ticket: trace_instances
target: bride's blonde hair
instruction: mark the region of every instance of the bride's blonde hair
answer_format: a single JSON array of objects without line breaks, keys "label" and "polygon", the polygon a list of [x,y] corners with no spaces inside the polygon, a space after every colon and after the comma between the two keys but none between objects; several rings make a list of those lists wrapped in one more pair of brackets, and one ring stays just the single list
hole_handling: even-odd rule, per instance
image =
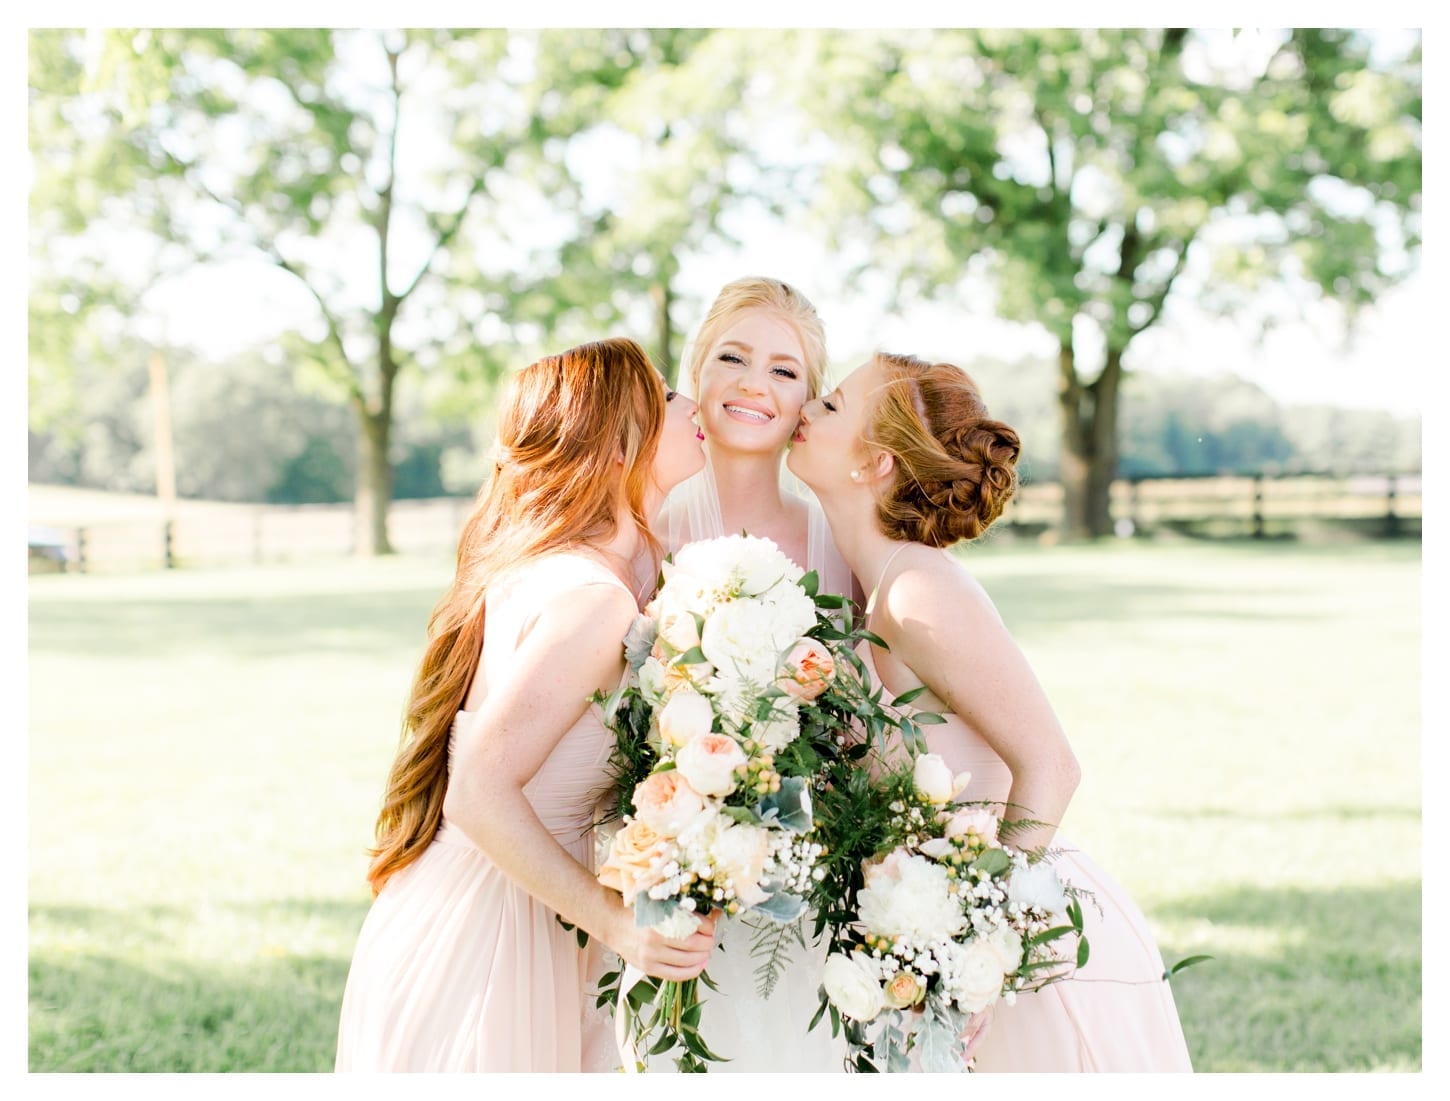
[{"label": "bride's blonde hair", "polygon": [[814,399],[822,390],[826,368],[826,351],[824,327],[814,306],[798,289],[778,279],[752,276],[733,281],[722,288],[703,321],[687,354],[683,381],[688,380],[693,394],[698,395],[701,370],[711,347],[735,316],[745,310],[758,309],[777,314],[797,331],[806,358],[807,400]]},{"label": "bride's blonde hair", "polygon": [[665,385],[642,348],[631,340],[610,338],[538,360],[517,375],[500,408],[494,473],[480,491],[460,536],[455,578],[429,619],[428,641],[410,693],[400,749],[390,769],[368,876],[374,892],[428,848],[440,824],[446,787],[451,724],[467,696],[483,647],[486,596],[491,580],[505,568],[556,549],[605,540],[613,534],[621,503],[658,562],[660,549],[648,526],[645,499],[665,418]]}]

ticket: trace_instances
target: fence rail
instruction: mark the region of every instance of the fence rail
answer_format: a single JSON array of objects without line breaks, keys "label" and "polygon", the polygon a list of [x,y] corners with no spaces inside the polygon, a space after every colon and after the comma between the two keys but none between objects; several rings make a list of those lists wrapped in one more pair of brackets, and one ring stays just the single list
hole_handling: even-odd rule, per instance
[{"label": "fence rail", "polygon": [[[1332,477],[1301,475],[1119,480],[1112,487],[1111,508],[1119,534],[1145,536],[1165,531],[1207,537],[1282,538],[1337,534],[1364,537],[1419,537],[1422,520],[1421,476],[1415,475]],[[30,570],[118,571],[205,565],[258,564],[352,555],[356,546],[352,505],[232,505],[182,501],[169,519],[154,508],[148,515],[31,530]],[[390,532],[396,550],[406,553],[451,554],[472,499],[460,497],[395,501],[391,507]],[[1063,490],[1058,483],[1023,484],[999,524],[1006,534],[1029,538],[1055,529],[1062,512]]]}]

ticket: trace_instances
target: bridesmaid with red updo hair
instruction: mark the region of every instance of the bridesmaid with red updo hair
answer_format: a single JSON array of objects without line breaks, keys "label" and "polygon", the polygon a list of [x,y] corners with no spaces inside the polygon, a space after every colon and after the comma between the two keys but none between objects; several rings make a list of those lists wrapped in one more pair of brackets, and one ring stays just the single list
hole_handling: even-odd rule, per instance
[{"label": "bridesmaid with red updo hair", "polygon": [[890,650],[863,644],[862,657],[890,695],[923,688],[918,707],[945,715],[946,723],[924,727],[930,751],[943,756],[953,773],[971,772],[963,799],[1005,803],[1004,819],[1024,821],[1011,840],[1021,849],[1060,848],[1053,865],[1065,880],[1092,896],[1082,899],[1090,961],[1070,978],[996,1006],[974,1043],[978,1071],[1190,1071],[1191,1064],[1164,965],[1144,916],[1125,891],[1088,857],[1054,834],[1080,778],[1078,763],[1045,693],[984,589],[946,548],[981,536],[1000,515],[1016,489],[1021,440],[1010,426],[990,416],[972,379],[956,365],[881,353],[847,377],[835,390],[805,404],[788,465],[818,495],[840,551],[856,577],[871,583],[866,623]]}]

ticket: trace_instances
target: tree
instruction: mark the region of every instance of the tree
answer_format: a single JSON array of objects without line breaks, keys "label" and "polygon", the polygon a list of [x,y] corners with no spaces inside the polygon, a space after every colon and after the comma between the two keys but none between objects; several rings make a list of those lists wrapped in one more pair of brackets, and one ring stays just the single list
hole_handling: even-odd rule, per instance
[{"label": "tree", "polygon": [[992,273],[1002,315],[1044,325],[1058,343],[1057,385],[1067,535],[1083,537],[1110,533],[1109,488],[1116,470],[1125,357],[1136,337],[1161,319],[1187,269],[1215,265],[1199,296],[1218,309],[1244,309],[1249,295],[1272,282],[1295,285],[1344,304],[1349,314],[1412,270],[1419,243],[1421,112],[1419,36],[1402,56],[1385,57],[1371,37],[1345,30],[1297,30],[1266,37],[1167,30],[993,30],[876,33],[826,32],[809,38],[817,51],[798,96],[824,150],[817,206],[840,226],[839,243],[871,242],[865,264],[894,278],[901,295],[955,291],[972,270]]},{"label": "tree", "polygon": [[[317,317],[305,350],[352,409],[358,428],[358,548],[365,553],[390,553],[387,524],[397,383],[402,371],[444,359],[448,347],[471,346],[467,370],[482,372],[511,321],[499,317],[517,283],[508,266],[510,203],[521,189],[535,196],[563,189],[568,174],[540,131],[552,89],[536,80],[532,34],[506,32],[298,30],[35,31],[31,36],[31,143],[36,165],[31,218],[42,237],[62,244],[96,236],[98,224],[115,228],[95,246],[113,250],[143,230],[157,241],[171,271],[238,256],[260,257],[309,296]],[[470,320],[460,325],[458,307],[444,310],[443,286],[470,283]],[[476,326],[495,321],[481,352]]]}]

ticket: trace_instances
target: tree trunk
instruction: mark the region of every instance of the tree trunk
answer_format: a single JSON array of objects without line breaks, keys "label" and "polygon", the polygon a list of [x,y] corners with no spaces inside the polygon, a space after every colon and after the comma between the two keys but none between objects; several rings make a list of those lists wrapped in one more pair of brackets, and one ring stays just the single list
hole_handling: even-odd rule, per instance
[{"label": "tree trunk", "polygon": [[1122,349],[1110,349],[1103,373],[1089,386],[1084,386],[1077,376],[1074,354],[1070,341],[1062,341],[1059,350],[1059,407],[1062,431],[1061,479],[1064,491],[1064,508],[1060,533],[1069,540],[1085,540],[1112,534],[1113,526],[1110,503],[1111,486],[1116,474],[1117,450],[1117,415]]},{"label": "tree trunk", "polygon": [[390,425],[390,410],[376,412],[359,406],[359,456],[355,501],[355,527],[354,552],[361,557],[385,556],[395,552],[388,535],[388,510],[392,496],[392,467],[389,459]]}]

